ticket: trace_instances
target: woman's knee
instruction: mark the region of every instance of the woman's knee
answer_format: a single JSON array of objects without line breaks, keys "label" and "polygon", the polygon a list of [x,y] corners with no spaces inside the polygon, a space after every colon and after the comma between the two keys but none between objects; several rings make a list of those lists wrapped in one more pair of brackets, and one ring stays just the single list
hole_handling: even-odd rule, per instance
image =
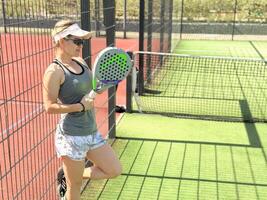
[{"label": "woman's knee", "polygon": [[117,163],[116,165],[112,167],[113,168],[109,170],[108,174],[109,178],[114,178],[120,175],[121,175],[122,171],[122,167],[121,163]]}]

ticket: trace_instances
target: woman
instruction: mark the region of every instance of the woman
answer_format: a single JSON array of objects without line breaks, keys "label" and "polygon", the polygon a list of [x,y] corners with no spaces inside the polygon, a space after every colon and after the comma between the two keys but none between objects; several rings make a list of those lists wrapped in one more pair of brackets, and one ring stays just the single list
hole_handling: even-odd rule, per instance
[{"label": "woman", "polygon": [[[55,141],[57,154],[61,159],[63,164],[64,176],[66,177],[67,191],[61,191],[61,196],[66,196],[67,200],[80,200],[80,190],[82,183],[82,178],[99,179],[106,179],[115,177],[121,174],[122,168],[119,160],[110,146],[101,136],[96,127],[94,108],[94,103],[92,99],[86,97],[92,88],[91,82],[92,76],[91,72],[83,59],[79,57],[83,46],[83,40],[88,39],[92,37],[92,33],[82,30],[76,23],[69,20],[62,20],[57,22],[52,32],[52,36],[55,44],[55,60],[50,64],[45,72],[43,80],[43,94],[44,106],[47,113],[55,114],[58,113],[62,114],[56,130]],[[84,167],[86,158],[92,161],[94,165],[89,168]],[[61,190],[64,190],[65,186],[61,186]]]}]

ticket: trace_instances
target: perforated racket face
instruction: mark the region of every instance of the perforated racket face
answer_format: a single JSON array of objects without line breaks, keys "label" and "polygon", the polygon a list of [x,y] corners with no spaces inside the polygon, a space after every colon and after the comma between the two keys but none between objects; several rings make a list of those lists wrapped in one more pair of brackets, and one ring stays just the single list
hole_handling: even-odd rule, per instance
[{"label": "perforated racket face", "polygon": [[131,65],[131,60],[127,53],[121,49],[113,47],[109,47],[101,51],[96,60],[94,64],[94,74],[97,79],[102,82],[107,84],[109,83],[113,84],[112,83],[116,84],[122,80],[127,76],[131,69],[132,63]]}]

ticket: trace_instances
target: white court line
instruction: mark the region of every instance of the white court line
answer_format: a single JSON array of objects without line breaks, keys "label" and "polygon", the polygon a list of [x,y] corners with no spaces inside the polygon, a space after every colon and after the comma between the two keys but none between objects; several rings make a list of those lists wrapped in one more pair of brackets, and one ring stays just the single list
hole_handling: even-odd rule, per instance
[{"label": "white court line", "polygon": [[226,50],[205,50],[191,49],[193,50],[187,49],[179,49],[179,46],[178,49],[175,50],[177,51],[192,52],[215,52],[228,53],[228,51]]},{"label": "white court line", "polygon": [[28,114],[26,115],[22,118],[16,122],[11,125],[6,129],[2,132],[0,132],[0,135],[2,135],[6,134],[20,125],[28,119],[37,113],[39,113],[42,109],[43,111],[43,107],[42,105],[38,105],[40,106],[38,107]]}]

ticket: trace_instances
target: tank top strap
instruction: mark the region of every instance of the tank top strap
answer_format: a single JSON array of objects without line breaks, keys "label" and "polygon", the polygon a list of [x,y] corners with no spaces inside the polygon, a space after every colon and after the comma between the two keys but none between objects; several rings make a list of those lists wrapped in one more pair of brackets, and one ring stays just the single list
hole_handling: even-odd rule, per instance
[{"label": "tank top strap", "polygon": [[68,74],[80,75],[84,73],[84,71],[88,70],[89,69],[88,66],[80,62],[75,59],[71,59],[81,67],[82,71],[81,73],[77,74],[69,70],[62,62],[57,59],[54,59],[53,62],[54,63],[60,66],[62,70],[63,70],[65,75]]},{"label": "tank top strap", "polygon": [[63,71],[65,75],[69,73],[68,71],[64,66],[58,59],[54,59],[52,63],[54,63],[58,65],[59,67],[60,65],[60,67]]},{"label": "tank top strap", "polygon": [[77,63],[77,64],[83,68],[85,69],[83,70],[88,70],[89,68],[87,65],[75,59],[72,59],[73,61]]}]

